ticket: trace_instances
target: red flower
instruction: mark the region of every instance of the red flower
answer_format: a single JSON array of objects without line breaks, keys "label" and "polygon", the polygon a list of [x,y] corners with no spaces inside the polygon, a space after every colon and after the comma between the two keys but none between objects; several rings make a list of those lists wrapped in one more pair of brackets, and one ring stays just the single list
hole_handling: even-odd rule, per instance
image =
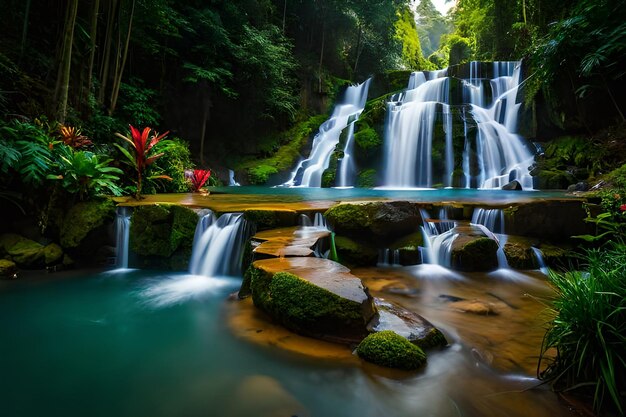
[{"label": "red flower", "polygon": [[210,170],[194,169],[192,173],[190,172],[189,178],[191,183],[192,192],[200,192],[201,189],[208,180],[210,178],[211,172]]},{"label": "red flower", "polygon": [[626,204],[622,204],[620,207],[620,211],[625,212],[626,210]]}]

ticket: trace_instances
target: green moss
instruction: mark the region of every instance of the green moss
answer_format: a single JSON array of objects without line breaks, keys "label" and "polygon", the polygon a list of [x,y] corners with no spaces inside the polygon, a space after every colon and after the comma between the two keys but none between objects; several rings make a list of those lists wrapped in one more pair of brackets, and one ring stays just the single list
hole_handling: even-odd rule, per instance
[{"label": "green moss", "polygon": [[0,248],[2,248],[2,252],[10,257],[12,261],[25,268],[38,268],[44,266],[44,258],[43,245],[31,240],[15,234],[5,234],[0,237]]},{"label": "green moss", "polygon": [[357,232],[370,226],[372,222],[370,213],[366,204],[339,204],[332,207],[328,210],[324,214],[328,221],[337,227],[337,226],[343,230]]},{"label": "green moss", "polygon": [[426,356],[421,348],[412,344],[405,338],[390,330],[371,334],[364,339],[358,346],[356,350],[359,357],[369,362],[382,366],[407,370],[416,370],[423,366],[426,362]]},{"label": "green moss", "polygon": [[433,327],[427,334],[425,337],[416,340],[414,343],[423,349],[428,349],[438,347],[442,347],[447,346],[448,342],[442,332],[438,329]]},{"label": "green moss", "polygon": [[498,243],[491,239],[486,237],[481,237],[476,239],[471,240],[460,248],[456,248],[452,250],[452,265],[457,269],[468,271],[486,271],[494,269],[497,265],[497,257]]},{"label": "green moss", "polygon": [[358,147],[366,150],[379,147],[382,145],[382,141],[379,135],[374,129],[370,128],[366,128],[355,133],[354,137],[355,143]]},{"label": "green moss", "polygon": [[51,243],[43,248],[43,252],[46,265],[52,265],[58,263],[62,261],[63,255],[63,251],[61,247],[55,243]]},{"label": "green moss", "polygon": [[279,220],[275,212],[270,210],[246,210],[244,213],[244,217],[246,221],[256,224],[257,231],[266,230],[274,228],[279,224]]},{"label": "green moss", "polygon": [[360,171],[357,178],[357,186],[364,188],[372,188],[376,186],[377,173],[375,169],[365,169],[367,170]]},{"label": "green moss", "polygon": [[4,277],[7,278],[13,278],[18,271],[18,269],[15,263],[9,260],[4,259],[0,259],[0,278]]},{"label": "green moss", "polygon": [[327,115],[317,115],[298,123],[287,131],[274,136],[264,138],[260,141],[264,144],[258,155],[241,160],[232,162],[233,167],[236,171],[245,170],[248,174],[249,180],[254,184],[265,184],[270,175],[287,170],[293,167],[300,156],[300,150],[306,143],[309,137],[316,132],[319,127],[326,119]]},{"label": "green moss", "polygon": [[113,220],[115,213],[115,205],[111,200],[103,199],[103,200],[83,202],[77,204],[71,207],[64,218],[60,233],[60,243],[63,248],[76,248],[90,232]]},{"label": "green moss", "polygon": [[197,219],[196,213],[185,207],[173,205],[151,205],[149,206],[140,206],[135,209],[131,218],[130,237],[131,250],[140,255],[148,256],[171,257],[177,249],[184,251],[184,255],[190,255]]},{"label": "green moss", "polygon": [[371,247],[371,246],[364,244],[343,236],[335,236],[335,244],[338,257],[341,262],[351,266],[367,266],[376,264],[378,257],[377,249]]},{"label": "green moss", "polygon": [[421,232],[417,232],[410,234],[399,239],[390,245],[390,249],[403,249],[418,250],[420,246],[424,246],[423,241],[423,236]]},{"label": "green moss", "polygon": [[248,272],[253,299],[256,306],[266,311],[286,327],[297,332],[308,334],[322,333],[332,328],[353,329],[361,329],[365,326],[361,304],[340,297],[301,278],[291,273],[285,272],[278,272],[272,276],[259,270],[252,270]]}]

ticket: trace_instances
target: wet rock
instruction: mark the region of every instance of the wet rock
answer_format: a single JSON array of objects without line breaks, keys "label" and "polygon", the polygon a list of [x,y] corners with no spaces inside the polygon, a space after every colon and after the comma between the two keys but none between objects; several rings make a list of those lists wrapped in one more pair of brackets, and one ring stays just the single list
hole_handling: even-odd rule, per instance
[{"label": "wet rock", "polygon": [[583,181],[584,182],[579,182],[575,184],[568,186],[567,191],[570,192],[581,192],[588,191],[590,187],[588,183]]},{"label": "wet rock", "polygon": [[57,243],[51,243],[43,248],[44,257],[46,265],[51,265],[56,264],[61,262],[63,257],[63,250]]},{"label": "wet rock", "polygon": [[464,298],[451,295],[447,294],[440,294],[438,297],[439,300],[445,302],[453,302],[460,301],[464,300]]},{"label": "wet rock", "polygon": [[473,314],[480,315],[498,315],[499,313],[495,307],[492,303],[485,302],[480,300],[475,299],[473,300],[464,300],[452,302],[448,305],[452,308],[460,312]]},{"label": "wet rock", "polygon": [[405,266],[416,265],[422,263],[422,258],[420,248],[423,244],[423,237],[421,232],[416,232],[398,239],[390,245],[390,249],[399,251],[399,263]]},{"label": "wet rock", "polygon": [[0,259],[0,278],[5,279],[16,279],[18,271],[17,265],[12,261],[5,259]]},{"label": "wet rock", "polygon": [[337,235],[335,238],[335,244],[338,256],[340,262],[352,266],[372,266],[376,265],[378,258],[378,251],[369,245],[346,237]]},{"label": "wet rock", "polygon": [[516,269],[536,269],[538,266],[537,259],[531,247],[538,245],[538,241],[517,236],[508,236],[506,243],[503,249],[510,267]]},{"label": "wet rock", "polygon": [[363,359],[369,362],[382,366],[407,370],[416,370],[423,366],[426,362],[426,355],[421,348],[411,343],[404,337],[390,330],[385,330],[380,332],[369,335],[359,344],[356,350],[357,354]]},{"label": "wet rock", "polygon": [[90,256],[99,247],[108,243],[109,238],[108,235],[107,226],[113,221],[115,214],[115,205],[111,200],[106,199],[94,201],[84,202],[76,204],[69,209],[64,218],[60,232],[60,244],[65,249],[69,249],[84,256]]},{"label": "wet rock", "polygon": [[501,187],[503,191],[504,190],[512,190],[519,191],[523,190],[523,188],[520,182],[516,180],[514,180],[510,182]]},{"label": "wet rock", "polygon": [[558,242],[570,240],[571,236],[589,234],[593,234],[593,225],[585,221],[587,214],[583,206],[584,201],[576,199],[567,199],[565,200],[556,200],[534,201],[504,209],[506,229],[508,234],[537,238],[543,241]]},{"label": "wet rock", "polygon": [[405,201],[397,201],[395,202],[375,202],[341,203],[330,208],[325,215],[337,234],[356,238],[367,239],[371,241],[386,240],[393,240],[405,235],[408,231],[417,230],[422,221],[416,205]]},{"label": "wet rock", "polygon": [[342,343],[354,343],[359,341],[368,333],[366,325],[375,313],[375,309],[371,296],[358,278],[350,274],[348,269],[332,261],[320,258],[301,258],[268,259],[254,262],[248,272],[250,276],[250,287],[254,304],[290,330],[305,335]]},{"label": "wet rock", "polygon": [[391,331],[405,338],[412,343],[424,349],[435,347],[441,347],[447,345],[447,341],[442,333],[428,321],[419,315],[407,310],[400,306],[375,297],[374,302],[377,309],[377,313],[368,325],[368,330],[374,332]]},{"label": "wet rock", "polygon": [[296,225],[297,219],[297,212],[290,210],[270,210],[257,209],[253,210],[244,210],[244,217],[248,222],[252,223],[256,226],[256,230],[260,231],[272,229],[279,227],[287,227]]},{"label": "wet rock", "polygon": [[301,403],[295,398],[276,380],[270,377],[262,375],[256,375],[245,378],[237,388],[231,400],[230,405],[225,412],[225,417],[248,417],[252,416],[259,417],[306,417],[310,415]]},{"label": "wet rock", "polygon": [[186,270],[189,262],[198,216],[194,211],[182,206],[155,204],[155,205],[135,207],[131,218],[130,235],[131,264],[143,267],[150,267],[181,270]]},{"label": "wet rock", "polygon": [[482,228],[471,226],[458,226],[452,229],[449,233],[457,234],[451,245],[451,265],[453,269],[464,271],[489,271],[497,268],[498,264],[497,257],[498,243],[494,240],[493,236],[488,236]]},{"label": "wet rock", "polygon": [[329,230],[298,227],[289,227],[285,228],[269,230],[257,233],[252,239],[254,248],[252,252],[255,260],[274,257],[291,257],[296,256],[305,257],[314,255],[314,249],[320,241],[330,236]]},{"label": "wet rock", "polygon": [[28,239],[16,234],[9,233],[0,236],[0,255],[6,256],[22,268],[31,269],[36,269],[44,267],[45,261],[44,246],[32,240]]}]

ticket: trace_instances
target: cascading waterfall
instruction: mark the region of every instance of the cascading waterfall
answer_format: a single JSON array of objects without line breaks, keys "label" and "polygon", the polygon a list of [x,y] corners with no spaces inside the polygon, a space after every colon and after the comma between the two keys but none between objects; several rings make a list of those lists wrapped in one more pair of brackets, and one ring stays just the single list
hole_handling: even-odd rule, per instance
[{"label": "cascading waterfall", "polygon": [[431,264],[435,264],[446,267],[451,267],[451,248],[452,244],[458,235],[451,230],[457,225],[454,221],[448,221],[448,214],[446,208],[441,208],[439,211],[438,219],[432,219],[427,210],[421,208],[420,213],[423,221],[422,232],[425,247],[421,250],[423,263]]},{"label": "cascading waterfall", "polygon": [[213,277],[222,276],[236,276],[241,274],[241,263],[246,232],[245,221],[242,213],[226,213],[218,218],[210,211],[200,217],[196,228],[190,265],[190,274]]},{"label": "cascading waterfall", "polygon": [[548,275],[549,275],[549,269],[545,263],[543,256],[543,254],[540,249],[539,249],[535,247],[531,247],[532,250],[538,263],[539,269],[543,274]]},{"label": "cascading waterfall", "polygon": [[233,170],[229,169],[228,171],[229,175],[229,186],[240,186],[240,185],[235,179],[235,174]]},{"label": "cascading waterfall", "polygon": [[[481,71],[486,64],[472,61],[469,67],[469,78],[448,77],[446,70],[431,72],[418,72],[411,75],[406,92],[393,96],[387,107],[387,115],[385,131],[385,187],[396,188],[429,188],[440,182],[443,186],[450,187],[455,185],[454,175],[455,167],[463,170],[463,184],[455,184],[469,188],[499,188],[513,180],[518,180],[524,189],[532,189],[532,178],[529,173],[529,167],[533,161],[533,155],[523,138],[516,134],[518,113],[520,105],[516,100],[520,83],[520,62],[494,62],[491,68],[492,78],[488,79],[482,76]],[[453,124],[456,113],[461,115],[465,140],[463,153],[459,161],[455,161],[453,138]],[[443,135],[443,162],[433,162],[434,139]],[[462,99],[451,99],[452,90],[458,86],[462,89]],[[475,138],[471,137],[469,123],[475,126]]]},{"label": "cascading waterfall", "polygon": [[499,269],[508,269],[509,267],[504,248],[508,237],[505,233],[504,211],[500,209],[490,209],[476,208],[473,213],[471,223],[473,224],[482,226],[495,235],[496,235],[499,246],[497,253],[498,265]]},{"label": "cascading waterfall", "polygon": [[323,172],[328,168],[332,154],[340,140],[341,134],[347,126],[351,126],[344,150],[344,157],[347,167],[339,169],[345,171],[345,177],[340,181],[345,186],[353,185],[349,180],[350,170],[351,151],[349,147],[353,141],[353,125],[362,112],[366,102],[370,82],[369,78],[364,83],[348,87],[341,102],[336,105],[330,118],[321,125],[313,141],[311,153],[308,158],[301,161],[293,172],[291,178],[282,186],[320,187]]},{"label": "cascading waterfall", "polygon": [[377,266],[382,267],[397,266],[401,266],[400,259],[400,251],[397,249],[391,249],[387,248],[385,249],[379,249],[379,252]]},{"label": "cascading waterfall", "polygon": [[116,211],[116,267],[120,269],[128,269],[128,264],[129,239],[130,223],[131,211],[129,207],[118,207]]}]

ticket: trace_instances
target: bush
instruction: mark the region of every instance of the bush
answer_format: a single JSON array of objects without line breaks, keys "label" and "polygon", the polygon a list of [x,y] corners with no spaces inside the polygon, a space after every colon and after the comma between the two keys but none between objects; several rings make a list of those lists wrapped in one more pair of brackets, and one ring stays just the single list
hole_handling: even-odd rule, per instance
[{"label": "bush", "polygon": [[155,181],[155,188],[160,192],[189,192],[189,183],[185,176],[184,170],[192,168],[194,165],[191,160],[191,156],[188,143],[179,138],[175,137],[174,138],[160,142],[156,145],[157,153],[164,152],[163,156],[156,160],[150,168],[151,174],[163,174],[168,176],[173,179],[170,181]]},{"label": "bush", "polygon": [[550,322],[543,342],[540,363],[546,359],[546,351],[555,348],[557,352],[556,357],[539,376],[543,379],[550,380],[555,388],[565,390],[576,390],[583,394],[593,395],[593,404],[596,411],[615,408],[623,415],[624,411],[626,382],[626,245],[622,243],[610,243],[602,248],[588,251],[585,258],[588,263],[587,270],[562,273],[551,272],[550,280],[556,292],[556,296],[551,305],[556,317]]},{"label": "bush", "polygon": [[390,330],[387,330],[371,334],[364,339],[357,347],[357,354],[365,360],[382,366],[407,370],[414,370],[419,368],[426,363],[426,356],[422,349],[412,343],[407,339]]}]

